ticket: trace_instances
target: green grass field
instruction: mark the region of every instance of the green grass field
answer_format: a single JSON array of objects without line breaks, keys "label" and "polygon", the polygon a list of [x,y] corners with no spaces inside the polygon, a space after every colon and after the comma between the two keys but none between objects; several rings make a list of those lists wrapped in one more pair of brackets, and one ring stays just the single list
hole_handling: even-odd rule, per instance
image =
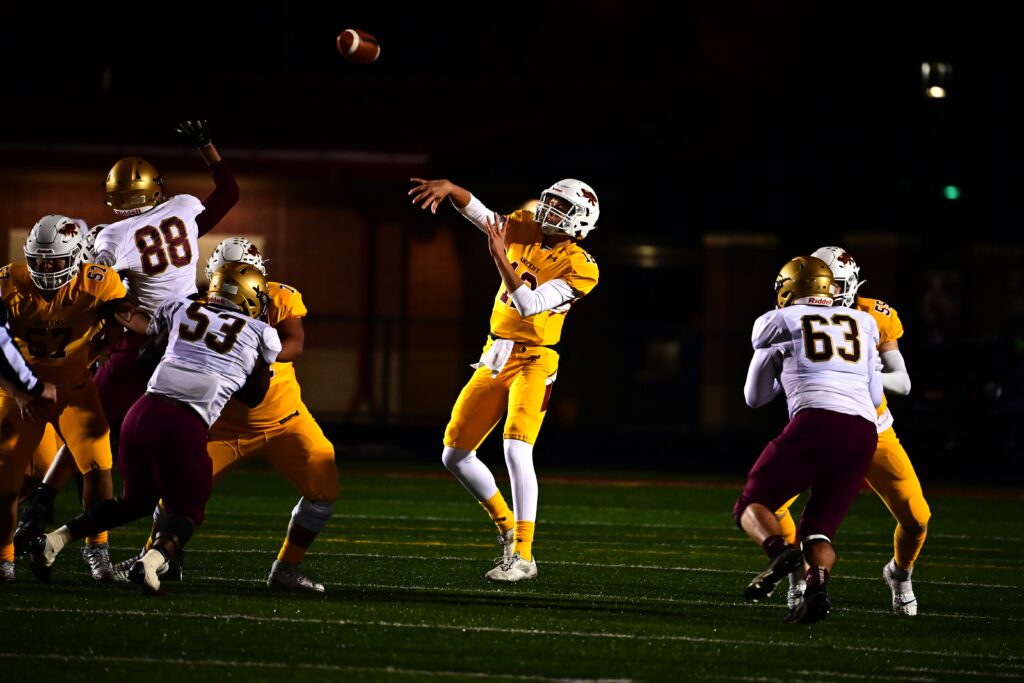
[{"label": "green grass field", "polygon": [[[1019,520],[1020,496],[929,492],[933,528],[914,576],[921,615],[905,619],[892,615],[881,569],[892,553],[893,522],[877,497],[862,494],[836,539],[839,558],[831,589],[833,615],[817,625],[783,625],[785,590],[777,591],[770,604],[746,605],[741,598],[748,579],[765,565],[766,557],[732,524],[731,509],[742,482],[684,482],[640,473],[606,480],[543,472],[536,549],[538,580],[507,586],[490,585],[483,577],[499,550],[485,513],[440,465],[341,463],[343,493],[334,519],[305,559],[305,571],[328,585],[326,598],[269,592],[262,580],[279,546],[296,494],[269,470],[241,470],[220,485],[208,507],[208,519],[189,545],[184,583],[166,583],[167,595],[147,598],[130,584],[94,585],[75,543],[60,556],[51,585],[39,583],[21,560],[16,583],[0,585],[0,677],[5,681],[86,680],[248,680],[432,681],[695,680],[748,681],[974,681],[1024,678],[1024,619],[1021,614],[1024,531]],[[149,526],[141,522],[111,534],[114,561],[132,554],[144,540]],[[76,501],[68,492],[59,498],[58,516],[70,516]]]}]

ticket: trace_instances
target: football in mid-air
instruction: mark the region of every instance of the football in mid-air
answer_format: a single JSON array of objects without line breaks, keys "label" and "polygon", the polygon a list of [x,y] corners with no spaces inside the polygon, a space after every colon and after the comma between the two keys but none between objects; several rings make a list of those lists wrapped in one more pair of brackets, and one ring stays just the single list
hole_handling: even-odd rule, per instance
[{"label": "football in mid-air", "polygon": [[344,30],[337,36],[337,47],[343,58],[352,63],[362,65],[368,64],[377,60],[380,54],[380,45],[375,37],[362,29],[354,28]]}]

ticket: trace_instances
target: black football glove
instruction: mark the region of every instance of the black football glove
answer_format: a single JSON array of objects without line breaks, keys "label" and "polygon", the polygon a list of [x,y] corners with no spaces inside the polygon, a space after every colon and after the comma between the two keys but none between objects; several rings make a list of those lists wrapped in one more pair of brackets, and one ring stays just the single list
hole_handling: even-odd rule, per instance
[{"label": "black football glove", "polygon": [[211,138],[208,121],[206,120],[199,120],[195,121],[185,121],[178,123],[175,127],[175,131],[187,138],[198,147],[201,148],[211,144]]}]

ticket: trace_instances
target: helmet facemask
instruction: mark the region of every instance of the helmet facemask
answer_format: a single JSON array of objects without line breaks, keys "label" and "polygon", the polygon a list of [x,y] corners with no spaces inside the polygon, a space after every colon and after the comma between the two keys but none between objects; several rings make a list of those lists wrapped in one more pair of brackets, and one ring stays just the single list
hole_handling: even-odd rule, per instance
[{"label": "helmet facemask", "polygon": [[[584,239],[591,230],[595,229],[599,214],[598,199],[592,188],[580,181],[573,179],[565,179],[556,183],[542,193],[534,212],[534,219],[545,235],[568,235],[574,238]],[[559,199],[568,204],[567,208],[561,209],[551,204],[552,199]]]}]

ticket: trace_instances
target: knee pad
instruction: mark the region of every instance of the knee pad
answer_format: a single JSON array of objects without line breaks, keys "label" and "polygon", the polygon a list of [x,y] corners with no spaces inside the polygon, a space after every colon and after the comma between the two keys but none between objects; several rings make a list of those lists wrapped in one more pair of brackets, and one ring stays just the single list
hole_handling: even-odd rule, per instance
[{"label": "knee pad", "polygon": [[307,530],[318,533],[323,530],[333,513],[334,509],[334,502],[311,501],[302,496],[292,511],[292,520],[297,524]]}]

